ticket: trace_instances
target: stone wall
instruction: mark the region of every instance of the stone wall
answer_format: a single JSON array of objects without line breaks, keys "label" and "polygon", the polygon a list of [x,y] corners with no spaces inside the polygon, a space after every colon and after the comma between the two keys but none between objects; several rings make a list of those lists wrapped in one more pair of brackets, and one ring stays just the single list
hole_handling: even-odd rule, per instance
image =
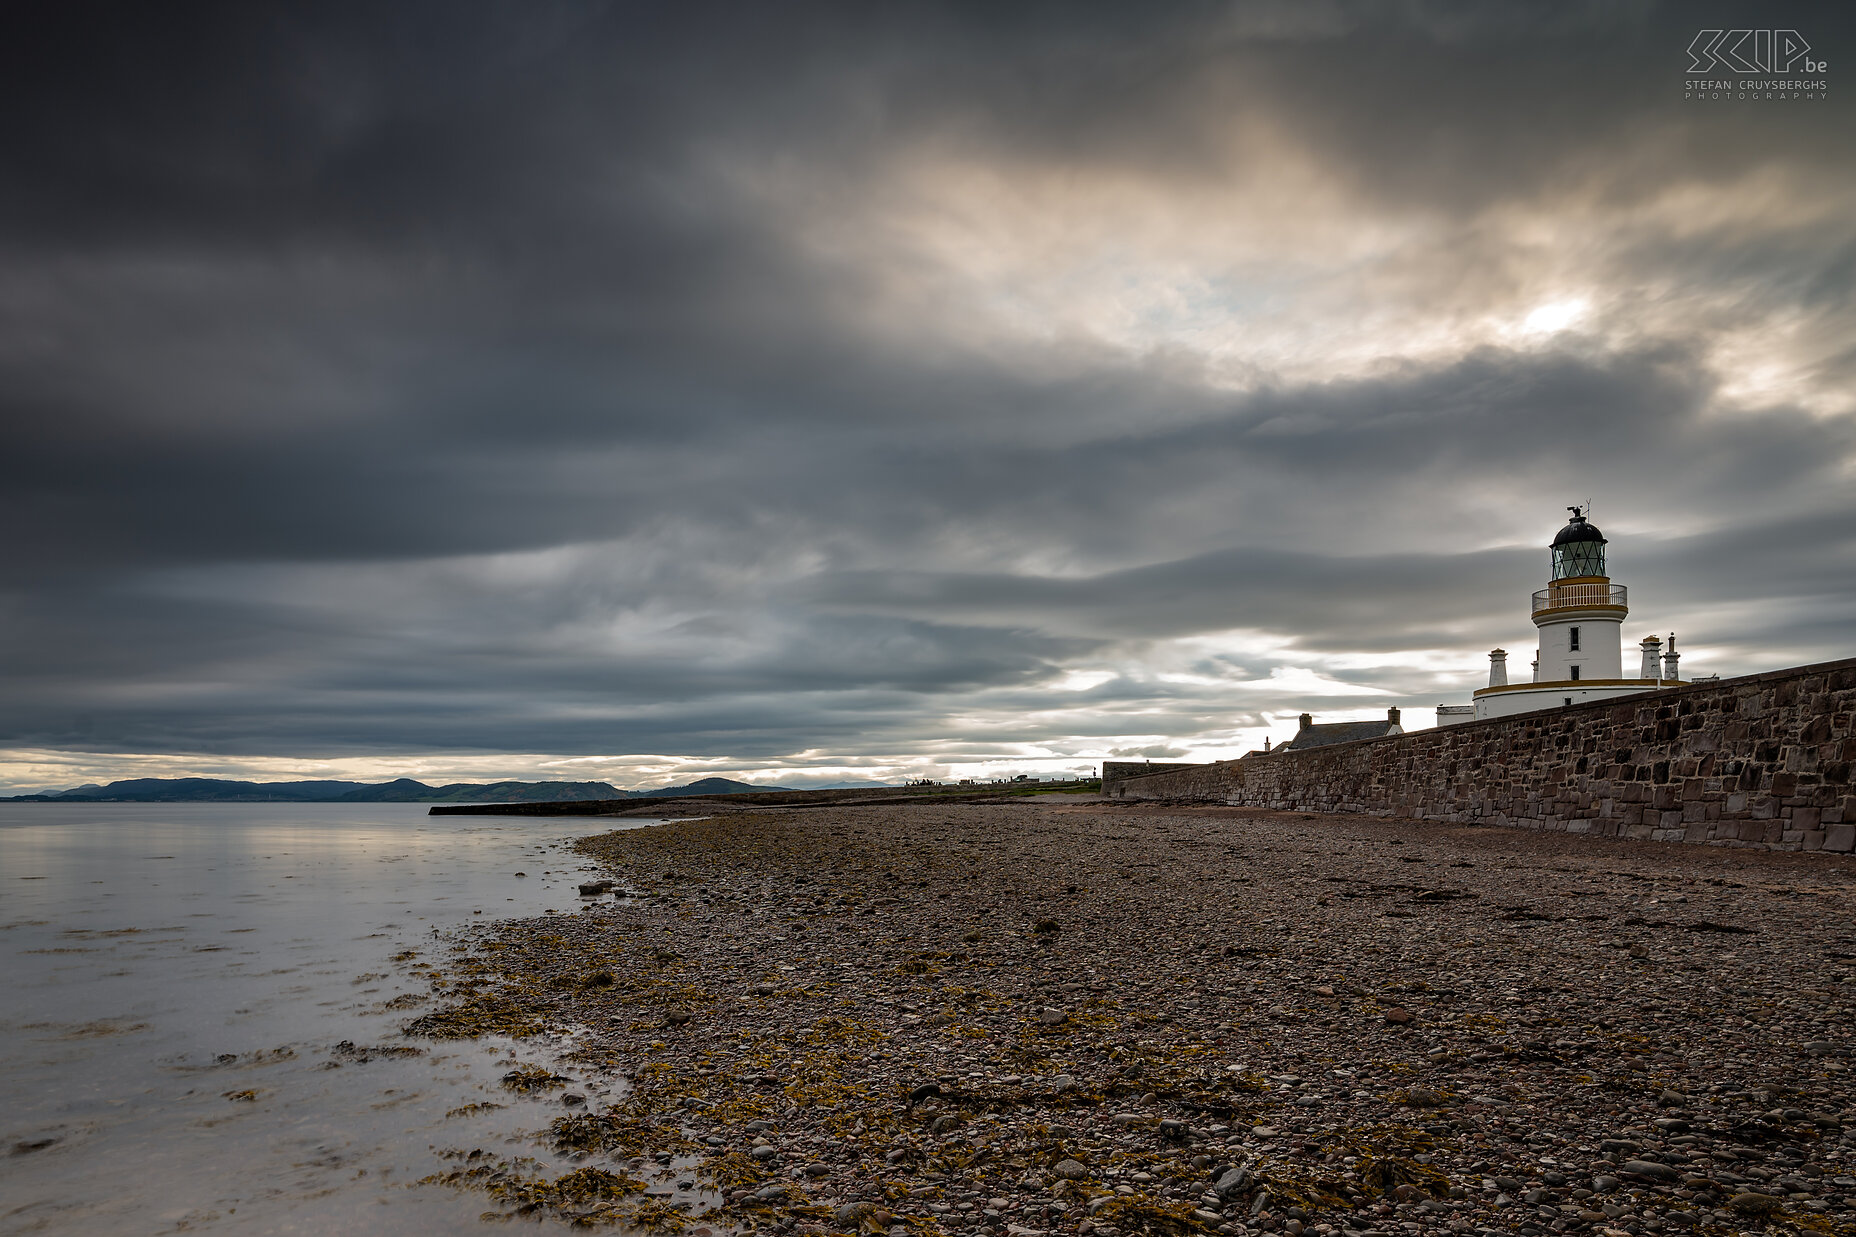
[{"label": "stone wall", "polygon": [[1101,776],[1105,781],[1146,775],[1151,773],[1180,771],[1202,768],[1202,765],[1187,763],[1156,763],[1152,761],[1129,761],[1125,762],[1105,761],[1101,767]]},{"label": "stone wall", "polygon": [[1847,852],[1856,847],[1856,799],[1850,772],[1856,757],[1856,658],[1399,735],[1135,776],[1104,777],[1104,793],[1116,798],[1212,801],[1252,807],[1319,812],[1355,812],[1672,841]]}]

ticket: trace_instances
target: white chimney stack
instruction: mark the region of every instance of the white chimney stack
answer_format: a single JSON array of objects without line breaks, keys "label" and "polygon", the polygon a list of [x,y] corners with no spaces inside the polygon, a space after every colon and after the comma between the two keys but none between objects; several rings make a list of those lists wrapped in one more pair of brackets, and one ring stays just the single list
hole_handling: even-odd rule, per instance
[{"label": "white chimney stack", "polygon": [[1507,655],[1505,650],[1498,648],[1490,652],[1490,668],[1489,687],[1504,686],[1508,683],[1505,661]]},{"label": "white chimney stack", "polygon": [[1649,680],[1656,680],[1662,677],[1660,662],[1661,640],[1653,635],[1643,639],[1640,644],[1642,658],[1639,678]]},{"label": "white chimney stack", "polygon": [[1676,649],[1674,633],[1670,633],[1663,657],[1664,679],[1679,681],[1680,677],[1678,664],[1680,655]]}]

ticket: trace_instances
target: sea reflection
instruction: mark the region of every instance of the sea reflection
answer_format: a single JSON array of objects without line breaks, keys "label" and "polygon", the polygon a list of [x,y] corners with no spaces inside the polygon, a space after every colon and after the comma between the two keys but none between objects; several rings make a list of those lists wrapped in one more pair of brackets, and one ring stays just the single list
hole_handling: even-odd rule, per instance
[{"label": "sea reflection", "polygon": [[523,1134],[558,1114],[558,1096],[516,1096],[497,1083],[513,1062],[553,1061],[565,1041],[435,1043],[401,1037],[398,1028],[425,1007],[424,965],[444,963],[453,929],[503,916],[577,912],[586,865],[563,844],[576,836],[655,821],[427,816],[422,805],[239,805],[0,804],[0,1198],[0,1232],[453,1233],[485,1211],[484,1198],[414,1183],[444,1167],[444,1148],[481,1147],[538,1155]]}]

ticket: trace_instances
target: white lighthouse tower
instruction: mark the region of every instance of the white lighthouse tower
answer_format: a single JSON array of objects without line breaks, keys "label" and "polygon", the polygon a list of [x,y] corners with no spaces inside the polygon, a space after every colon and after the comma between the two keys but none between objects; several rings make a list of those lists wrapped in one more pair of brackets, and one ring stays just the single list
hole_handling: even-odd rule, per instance
[{"label": "white lighthouse tower", "polygon": [[1532,618],[1539,631],[1538,682],[1619,681],[1623,675],[1621,656],[1622,623],[1628,614],[1626,587],[1611,583],[1606,573],[1605,548],[1608,543],[1598,528],[1587,521],[1580,508],[1571,507],[1572,519],[1552,542],[1552,574],[1549,586],[1533,595]]},{"label": "white lighthouse tower", "polygon": [[[1555,536],[1551,548],[1552,573],[1547,587],[1532,594],[1532,618],[1540,634],[1532,682],[1508,683],[1505,650],[1492,651],[1489,686],[1474,692],[1473,718],[1482,719],[1566,706],[1680,684],[1672,633],[1666,655],[1655,635],[1640,642],[1642,660],[1636,677],[1625,677],[1622,659],[1622,626],[1629,612],[1626,587],[1610,582],[1606,565],[1606,538],[1579,507],[1571,507],[1571,521]],[[1459,706],[1440,706],[1439,724],[1471,720],[1470,710]]]}]

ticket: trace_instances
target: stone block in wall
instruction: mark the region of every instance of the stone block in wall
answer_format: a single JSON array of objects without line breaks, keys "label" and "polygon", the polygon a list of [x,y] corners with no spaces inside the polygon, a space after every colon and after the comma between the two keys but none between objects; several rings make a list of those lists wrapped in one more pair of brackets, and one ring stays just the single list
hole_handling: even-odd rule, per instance
[{"label": "stone block in wall", "polygon": [[1791,823],[1794,828],[1808,830],[1818,828],[1821,818],[1821,808],[1809,806],[1796,806],[1791,809]]},{"label": "stone block in wall", "polygon": [[1823,849],[1825,838],[1825,831],[1817,830],[1804,831],[1801,846],[1802,850],[1813,851]]},{"label": "stone block in wall", "polygon": [[1839,852],[1850,852],[1856,849],[1856,824],[1840,824],[1828,827],[1825,831],[1824,849]]}]

